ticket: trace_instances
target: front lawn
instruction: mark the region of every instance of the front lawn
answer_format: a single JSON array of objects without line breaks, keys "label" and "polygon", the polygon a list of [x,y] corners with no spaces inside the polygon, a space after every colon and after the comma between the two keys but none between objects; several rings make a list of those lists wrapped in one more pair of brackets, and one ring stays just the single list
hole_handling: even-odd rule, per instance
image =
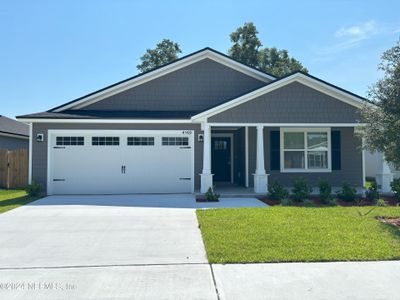
[{"label": "front lawn", "polygon": [[265,262],[318,261],[382,260],[400,259],[400,230],[391,225],[379,222],[375,216],[387,216],[400,217],[400,207],[331,207],[325,208],[281,207],[277,206],[264,208],[212,209],[196,211],[206,249],[208,258],[211,263],[242,263]]},{"label": "front lawn", "polygon": [[26,192],[23,190],[1,190],[0,188],[0,213],[2,213],[12,209],[28,203],[38,199],[40,197],[32,197],[28,196]]}]

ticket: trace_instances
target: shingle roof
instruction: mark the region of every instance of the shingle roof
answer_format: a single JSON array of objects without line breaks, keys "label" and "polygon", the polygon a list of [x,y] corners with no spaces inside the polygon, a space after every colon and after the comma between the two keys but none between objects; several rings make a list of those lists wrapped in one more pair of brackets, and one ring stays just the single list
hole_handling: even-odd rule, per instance
[{"label": "shingle roof", "polygon": [[22,116],[18,116],[18,118],[33,118],[66,119],[167,119],[180,119],[185,120],[200,112],[198,111],[105,111],[83,110],[67,110],[62,112],[43,112],[26,115]]},{"label": "shingle roof", "polygon": [[1,115],[0,116],[0,133],[15,134],[13,135],[29,136],[29,126],[25,124],[20,122]]}]

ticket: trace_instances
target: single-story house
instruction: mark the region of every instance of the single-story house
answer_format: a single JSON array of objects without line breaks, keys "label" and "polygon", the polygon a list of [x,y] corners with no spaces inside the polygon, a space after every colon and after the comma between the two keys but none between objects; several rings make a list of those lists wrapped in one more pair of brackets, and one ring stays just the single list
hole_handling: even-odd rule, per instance
[{"label": "single-story house", "polygon": [[313,185],[320,179],[326,179],[335,187],[347,182],[356,187],[363,187],[365,178],[364,157],[361,140],[355,133],[355,129],[361,125],[359,111],[366,99],[308,74],[298,72],[279,78],[246,65],[210,48],[205,48],[156,69],[127,79],[44,112],[20,116],[17,119],[30,124],[30,178],[40,182],[49,194],[108,194],[131,193],[181,193],[206,192],[208,188],[222,184],[253,188],[255,193],[266,193],[268,182],[277,181],[286,186],[291,186],[293,179],[300,176],[307,178]]},{"label": "single-story house", "polygon": [[0,116],[0,149],[12,150],[19,149],[28,149],[29,145],[29,127],[28,125],[1,115]]}]

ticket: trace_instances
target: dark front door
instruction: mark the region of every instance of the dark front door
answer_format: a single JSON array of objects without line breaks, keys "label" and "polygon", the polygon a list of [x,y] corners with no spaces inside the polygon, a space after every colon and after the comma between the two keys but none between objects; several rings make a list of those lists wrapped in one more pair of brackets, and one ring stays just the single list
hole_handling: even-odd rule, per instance
[{"label": "dark front door", "polygon": [[228,137],[212,137],[211,142],[212,140],[212,154],[211,152],[212,160],[212,168],[213,180],[219,182],[231,182],[231,139]]}]

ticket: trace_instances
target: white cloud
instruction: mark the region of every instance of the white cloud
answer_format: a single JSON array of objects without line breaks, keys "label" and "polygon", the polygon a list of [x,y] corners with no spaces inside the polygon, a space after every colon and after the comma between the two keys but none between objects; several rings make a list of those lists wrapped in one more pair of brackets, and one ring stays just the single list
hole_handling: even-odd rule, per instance
[{"label": "white cloud", "polygon": [[358,25],[347,27],[343,27],[336,31],[335,33],[335,37],[338,38],[344,38],[348,37],[349,38],[361,40],[366,39],[374,35],[379,33],[379,27],[377,23],[373,20],[371,20],[364,23]]}]

